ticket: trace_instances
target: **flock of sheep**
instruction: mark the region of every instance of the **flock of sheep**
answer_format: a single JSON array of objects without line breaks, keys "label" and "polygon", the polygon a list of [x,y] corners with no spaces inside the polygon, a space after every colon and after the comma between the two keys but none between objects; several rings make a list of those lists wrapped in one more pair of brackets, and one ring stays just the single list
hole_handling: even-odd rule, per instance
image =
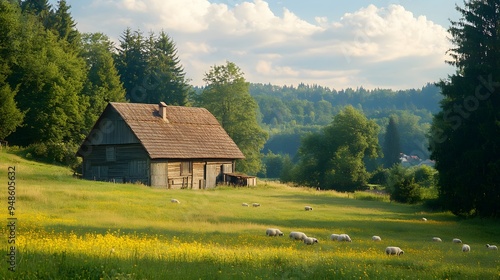
[{"label": "flock of sheep", "polygon": [[[317,238],[309,237],[303,232],[294,231],[289,234],[290,238],[294,240],[301,240],[307,245],[312,245],[315,243],[319,243]],[[389,246],[385,248],[385,253],[388,255],[394,255],[399,256],[405,253],[400,247],[393,246]],[[330,234],[330,240],[337,241],[352,242],[351,237],[347,234]],[[278,229],[274,228],[269,228],[265,231],[267,236],[282,236],[284,235],[282,231]],[[462,252],[470,252],[471,249],[469,244],[462,244]],[[495,245],[486,244],[486,248],[490,250],[498,250],[498,247]],[[371,237],[373,241],[377,242],[382,240],[380,236],[375,235]],[[463,243],[459,238],[453,238],[452,241],[454,243]],[[436,242],[442,242],[441,238],[437,237],[433,237],[432,240]],[[305,211],[311,211],[314,209],[310,206],[305,206]],[[428,220],[425,218],[421,218],[422,221],[426,222]],[[242,205],[245,206],[245,203]]]},{"label": "flock of sheep", "polygon": [[[307,245],[312,245],[315,243],[319,243],[317,238],[309,237],[303,232],[294,231],[289,234],[290,238],[294,240],[301,240]],[[388,255],[395,255],[399,256],[405,253],[400,247],[393,246],[389,246],[385,248],[385,253]],[[329,239],[333,241],[348,242],[352,242],[351,238],[346,234],[331,234]],[[267,236],[283,236],[284,234],[281,230],[274,228],[269,228],[265,231]],[[469,244],[462,244],[462,252],[470,252],[471,249]],[[498,247],[495,245],[486,244],[486,248],[490,250],[498,250]],[[372,236],[372,240],[376,242],[381,241],[381,237],[376,235]],[[438,242],[442,242],[442,239],[438,237],[433,237],[431,241]],[[462,239],[454,238],[452,240],[453,243],[462,243]],[[310,206],[304,206],[305,211],[311,211],[314,209]],[[171,203],[180,203],[179,199],[171,199]],[[258,207],[260,206],[259,202],[250,204],[254,207]],[[251,206],[247,203],[242,203],[242,206],[246,207]],[[425,218],[420,219],[425,222],[428,220]]]}]

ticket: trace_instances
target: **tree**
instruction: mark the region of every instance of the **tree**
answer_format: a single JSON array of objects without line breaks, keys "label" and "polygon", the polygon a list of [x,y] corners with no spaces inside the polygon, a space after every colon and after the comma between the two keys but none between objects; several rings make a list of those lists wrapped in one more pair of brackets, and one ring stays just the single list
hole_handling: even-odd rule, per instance
[{"label": "tree", "polygon": [[162,100],[168,104],[184,106],[186,104],[190,87],[186,80],[184,70],[180,63],[175,44],[171,38],[163,31],[156,37],[152,32],[146,43],[147,74],[148,84],[147,92],[150,103],[158,103]]},{"label": "tree", "polygon": [[391,116],[385,133],[383,150],[384,156],[384,167],[389,168],[396,164],[400,162],[400,157],[401,149],[399,133],[395,119],[393,116]]},{"label": "tree", "polygon": [[365,167],[363,159],[377,157],[380,152],[377,135],[379,130],[378,125],[373,121],[367,119],[362,113],[351,106],[348,106],[335,116],[331,124],[327,126],[319,133],[313,133],[305,137],[299,149],[299,160],[298,169],[300,174],[296,182],[313,187],[319,187],[323,189],[333,189],[341,191],[353,191],[361,188],[366,185],[370,176]]},{"label": "tree", "polygon": [[144,41],[142,33],[139,31],[132,32],[130,28],[127,28],[124,32],[121,38],[120,43],[116,57],[116,66],[120,76],[120,78],[126,91],[126,98],[134,103],[146,103],[147,99],[146,90],[147,86],[145,76],[147,66],[144,54]]},{"label": "tree", "polygon": [[237,164],[237,170],[243,172],[254,174],[258,172],[261,168],[261,156],[260,151],[268,137],[267,133],[258,125],[257,118],[258,105],[254,99],[249,95],[249,83],[245,81],[243,72],[237,65],[227,61],[225,65],[216,65],[212,67],[209,72],[205,74],[204,81],[207,83],[201,95],[201,105],[210,111],[217,119],[228,134],[237,145],[245,156],[245,160],[240,160]]},{"label": "tree", "polygon": [[125,101],[125,92],[113,60],[112,53],[114,46],[107,36],[101,33],[88,33],[82,35],[82,57],[85,59],[87,67],[87,77],[82,94],[88,99],[90,105],[85,115],[85,128],[90,129],[109,102],[121,102]]},{"label": "tree", "polygon": [[68,6],[65,0],[59,0],[58,3],[58,7],[54,13],[53,18],[51,22],[51,28],[56,34],[59,38],[68,42],[70,46],[70,49],[77,50],[80,43],[80,34],[76,27],[76,23],[73,19],[69,11],[72,6]]},{"label": "tree", "polygon": [[438,83],[444,97],[440,105],[441,111],[434,116],[430,139],[431,158],[436,160],[436,168],[439,172],[439,198],[444,207],[457,215],[466,216],[500,217],[500,152],[499,140],[500,136],[500,97],[498,91],[500,84],[500,35],[500,2],[496,0],[485,0],[483,1],[465,1],[465,8],[456,7],[463,17],[458,21],[452,21],[449,29],[454,47],[449,50],[452,60],[447,62],[457,68],[457,73]]},{"label": "tree", "polygon": [[18,109],[14,99],[15,92],[10,89],[9,85],[0,86],[0,140],[4,139],[17,129],[17,127],[22,124],[24,114]]},{"label": "tree", "polygon": [[17,52],[16,47],[20,43],[17,38],[16,31],[20,26],[19,15],[15,6],[5,2],[0,2],[0,26],[3,26],[0,29],[0,140],[4,139],[17,129],[17,127],[22,124],[24,115],[18,108],[14,98],[16,93],[6,82],[7,77],[11,74],[10,66],[13,58]]},{"label": "tree", "polygon": [[191,90],[180,62],[174,42],[165,32],[161,32],[158,37],[152,32],[147,39],[140,30],[133,32],[127,28],[120,40],[120,45],[116,56],[117,66],[121,79],[126,91],[126,96],[132,103],[158,103],[162,100],[168,104],[184,106],[188,103],[188,96]]},{"label": "tree", "polygon": [[85,77],[85,62],[75,52],[68,52],[65,46],[66,42],[60,42],[54,34],[44,28],[36,17],[28,14],[22,17],[23,29],[16,34],[19,41],[24,43],[17,50],[16,63],[11,66],[12,73],[8,76],[7,81],[11,87],[18,90],[15,99],[21,111],[26,112],[23,126],[19,128],[9,137],[10,141],[18,145],[27,145],[37,142],[80,142],[84,138],[83,117],[87,105],[80,95]]}]

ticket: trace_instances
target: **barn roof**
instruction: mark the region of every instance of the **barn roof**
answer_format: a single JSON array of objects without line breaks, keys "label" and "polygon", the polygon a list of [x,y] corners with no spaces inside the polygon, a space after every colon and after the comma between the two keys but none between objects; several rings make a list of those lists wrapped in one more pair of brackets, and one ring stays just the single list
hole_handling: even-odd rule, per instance
[{"label": "barn roof", "polygon": [[[207,109],[203,108],[175,106],[166,106],[163,102],[159,104],[119,103],[111,102],[105,110],[112,108],[118,113],[139,140],[152,159],[166,158],[173,159],[202,158],[239,159],[244,158],[243,154],[231,138],[222,127],[217,120]],[[162,113],[162,107],[165,107]]]}]

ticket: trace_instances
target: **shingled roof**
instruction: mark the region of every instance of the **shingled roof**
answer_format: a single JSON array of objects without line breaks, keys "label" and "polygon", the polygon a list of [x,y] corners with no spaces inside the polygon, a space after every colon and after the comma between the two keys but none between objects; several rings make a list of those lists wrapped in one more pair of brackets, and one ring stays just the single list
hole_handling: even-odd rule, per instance
[{"label": "shingled roof", "polygon": [[[217,120],[207,109],[203,108],[175,106],[167,106],[163,103],[160,104],[116,103],[112,102],[107,106],[112,107],[123,119],[144,147],[151,159],[167,158],[168,159],[182,159],[193,158],[202,159],[206,158],[217,159],[242,159],[244,156],[238,147],[222,127]],[[164,108],[164,113],[160,112],[162,109],[162,104]]]}]

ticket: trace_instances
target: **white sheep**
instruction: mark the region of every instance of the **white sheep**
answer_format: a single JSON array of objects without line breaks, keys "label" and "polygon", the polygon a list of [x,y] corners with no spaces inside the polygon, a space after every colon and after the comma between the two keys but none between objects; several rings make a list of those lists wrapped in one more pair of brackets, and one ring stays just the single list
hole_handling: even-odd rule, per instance
[{"label": "white sheep", "polygon": [[242,203],[242,206],[248,207],[250,205],[247,203]]},{"label": "white sheep", "polygon": [[455,238],[453,238],[452,242],[455,243],[462,243],[461,239]]},{"label": "white sheep", "polygon": [[305,211],[311,211],[314,209],[310,206],[305,206]]},{"label": "white sheep", "polygon": [[306,234],[305,234],[302,232],[291,232],[289,236],[291,239],[298,240],[305,240],[303,239],[307,238]]},{"label": "white sheep", "polygon": [[437,237],[433,237],[432,240],[436,242],[442,242],[441,238]]},{"label": "white sheep", "polygon": [[284,235],[283,232],[282,232],[278,229],[272,228],[270,228],[266,230],[266,235],[269,236],[282,236]]},{"label": "white sheep", "polygon": [[313,245],[315,243],[319,243],[317,239],[312,237],[305,237],[307,238],[303,238],[305,239],[303,240],[305,244],[309,245]]},{"label": "white sheep", "polygon": [[180,201],[176,199],[171,199],[171,203],[180,203]]},{"label": "white sheep", "polygon": [[425,222],[428,220],[424,217],[422,217],[421,220]]},{"label": "white sheep", "polygon": [[388,246],[390,247],[386,247],[385,251],[387,255],[395,255],[399,256],[405,253],[404,252],[400,247]]},{"label": "white sheep", "polygon": [[372,236],[372,240],[375,241],[381,241],[381,237],[379,236]]},{"label": "white sheep", "polygon": [[470,252],[471,249],[469,245],[465,244],[463,244],[462,248],[462,252]]},{"label": "white sheep", "polygon": [[345,234],[340,234],[337,238],[338,241],[343,241],[352,242],[351,237],[350,239],[349,235]]},{"label": "white sheep", "polygon": [[260,205],[260,203],[253,203],[252,206],[255,207],[259,207]]},{"label": "white sheep", "polygon": [[490,249],[491,250],[498,250],[498,247],[495,245],[486,244],[486,248]]},{"label": "white sheep", "polygon": [[331,234],[330,239],[334,241],[337,241],[339,234]]}]

